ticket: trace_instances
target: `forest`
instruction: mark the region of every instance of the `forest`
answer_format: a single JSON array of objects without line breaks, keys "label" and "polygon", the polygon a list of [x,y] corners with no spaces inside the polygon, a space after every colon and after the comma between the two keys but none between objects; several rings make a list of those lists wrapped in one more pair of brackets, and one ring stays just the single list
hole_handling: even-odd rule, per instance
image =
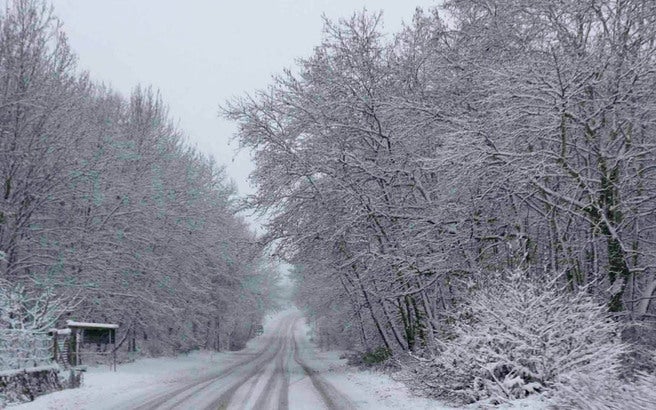
[{"label": "forest", "polygon": [[268,307],[267,295],[275,281],[276,272],[264,256],[264,248],[238,211],[239,206],[234,188],[221,166],[189,145],[183,132],[176,128],[159,94],[148,87],[136,87],[128,97],[92,80],[89,74],[78,69],[61,24],[46,1],[11,0],[0,21],[0,299],[0,369],[19,367],[25,361],[36,363],[50,359],[46,331],[67,319],[120,324],[118,345],[124,351],[153,355],[197,349],[241,349]]},{"label": "forest", "polygon": [[[251,177],[258,192],[242,201],[221,165],[189,145],[156,90],[142,85],[125,97],[78,68],[61,23],[44,0],[12,0],[0,20],[0,370],[48,360],[46,331],[66,319],[119,323],[119,349],[133,354],[158,355],[201,349],[235,350],[243,347],[281,292],[278,262],[290,263],[294,303],[305,312],[321,347],[351,350],[351,362],[393,371],[417,393],[457,405],[479,402],[495,405],[534,394],[545,394],[560,408],[647,408],[656,401],[656,134],[656,2],[649,0],[447,0],[429,10],[418,10],[401,31],[391,34],[382,31],[383,14],[363,11],[338,21],[325,20],[322,43],[259,91],[221,103],[220,114],[239,125],[235,140],[253,155],[256,167]],[[266,233],[258,236],[243,218],[244,209],[267,216]]]},{"label": "forest", "polygon": [[417,10],[413,21],[391,37],[381,31],[381,14],[361,12],[348,19],[325,22],[323,40],[310,56],[275,77],[267,88],[224,104],[223,114],[239,123],[239,144],[253,151],[257,167],[252,177],[259,188],[250,205],[271,215],[266,239],[294,266],[297,302],[307,310],[325,345],[358,346],[370,363],[401,356],[407,379],[418,392],[460,404],[484,400],[499,403],[537,392],[558,391],[562,408],[647,408],[656,401],[648,386],[653,383],[656,306],[656,139],[656,3],[646,0],[565,0],[538,2],[527,0],[449,0],[430,11]]}]

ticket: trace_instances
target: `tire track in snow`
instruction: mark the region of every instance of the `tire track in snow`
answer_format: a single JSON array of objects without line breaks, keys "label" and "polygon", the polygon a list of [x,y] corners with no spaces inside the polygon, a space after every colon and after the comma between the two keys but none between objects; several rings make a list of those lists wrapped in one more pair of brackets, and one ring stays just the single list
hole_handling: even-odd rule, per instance
[{"label": "tire track in snow", "polygon": [[[248,372],[247,375],[236,382],[232,384],[230,388],[219,396],[219,398],[206,407],[207,410],[222,409],[227,409],[230,402],[232,398],[239,388],[243,386],[249,380],[260,373],[262,370],[275,355],[259,363]],[[277,349],[275,354],[279,352],[280,344]]]},{"label": "tire track in snow", "polygon": [[[283,356],[282,352],[289,339],[290,334],[296,320],[291,318],[286,320],[278,329],[278,335],[275,339],[277,343],[274,354],[269,358],[259,363],[249,372],[243,377],[236,382],[216,400],[209,406],[205,409],[227,409],[236,392],[253,377],[260,374],[267,364],[268,364],[277,357]],[[276,361],[276,366],[271,377],[267,382],[258,400],[259,404],[262,406],[267,403],[266,399],[271,395],[272,391],[273,383],[276,377],[276,370],[278,370],[278,364]],[[244,399],[244,402],[247,402],[255,387],[257,379],[253,384],[247,395]],[[259,402],[263,394],[265,397],[263,402]],[[261,408],[256,404],[253,408]],[[287,393],[284,392],[285,398]]]},{"label": "tire track in snow", "polygon": [[151,410],[165,408],[173,408],[183,402],[194,394],[205,388],[214,382],[223,378],[227,377],[235,372],[238,368],[246,365],[252,362],[252,360],[259,358],[269,350],[267,346],[267,348],[256,353],[254,358],[249,360],[240,362],[229,367],[219,372],[203,378],[179,388],[177,388],[167,393],[158,396],[134,408],[134,410]]},{"label": "tire track in snow", "polygon": [[[282,320],[275,329],[275,335],[268,338],[269,344],[263,348],[251,354],[245,359],[233,364],[222,370],[190,383],[150,399],[134,408],[139,410],[185,408],[196,399],[197,403],[193,408],[218,409],[226,409],[233,406],[235,397],[239,397],[242,407],[250,402],[249,408],[259,409],[274,408],[289,410],[290,365],[293,359],[310,381],[320,400],[330,409],[355,409],[354,404],[323,377],[320,373],[309,366],[302,358],[295,332],[299,317],[295,315]],[[243,374],[228,380],[228,377],[243,370]],[[248,388],[247,392],[236,394],[242,388]],[[200,396],[210,399],[198,402]],[[260,391],[256,400],[252,401],[257,391]],[[220,386],[216,382],[227,378]],[[263,377],[269,376],[265,383]],[[272,363],[274,368],[268,370]],[[257,388],[263,384],[263,388]]]},{"label": "tire track in snow", "polygon": [[[289,406],[289,392],[290,376],[289,365],[285,366],[285,360],[288,364],[289,360],[289,353],[291,353],[291,347],[288,340],[287,347],[288,345],[288,351],[285,355],[281,356],[280,367],[281,374],[282,378],[282,386],[279,401],[279,408],[284,410],[288,410]],[[292,335],[293,338],[293,332]]]},{"label": "tire track in snow", "polygon": [[[255,409],[261,409],[265,408],[266,404],[273,402],[272,397],[275,392],[274,385],[279,379],[280,385],[278,401],[278,409],[287,410],[289,406],[288,400],[289,380],[289,375],[285,367],[285,358],[289,349],[289,337],[286,337],[283,343],[283,347],[280,353],[277,357],[275,368],[272,374],[256,402],[254,406]],[[293,324],[289,329],[286,336],[288,336],[293,326]]]},{"label": "tire track in snow", "polygon": [[[294,332],[292,334],[294,355],[293,356],[296,363],[300,366],[310,379],[316,391],[320,394],[321,398],[329,409],[356,409],[355,405],[345,396],[336,389],[333,385],[329,383],[316,371],[307,365],[300,356],[298,345]],[[296,323],[295,321],[294,328]]]},{"label": "tire track in snow", "polygon": [[[136,410],[150,410],[166,408],[174,408],[182,403],[193,395],[203,390],[219,380],[227,377],[236,372],[239,368],[250,365],[255,361],[257,361],[266,356],[266,359],[261,361],[262,367],[270,360],[274,357],[277,351],[270,358],[268,354],[272,350],[271,345],[267,345],[262,349],[256,352],[249,358],[229,366],[227,368],[164,394],[153,398],[145,402],[134,408]],[[278,330],[280,336],[282,326]],[[218,408],[215,405],[213,409]]]}]

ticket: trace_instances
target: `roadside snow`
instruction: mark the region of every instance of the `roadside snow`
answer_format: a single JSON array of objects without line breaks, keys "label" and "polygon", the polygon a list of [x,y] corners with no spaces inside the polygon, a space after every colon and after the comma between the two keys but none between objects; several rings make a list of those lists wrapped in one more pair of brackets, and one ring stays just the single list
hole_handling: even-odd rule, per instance
[{"label": "roadside snow", "polygon": [[321,352],[308,341],[309,328],[303,319],[298,324],[295,330],[301,356],[308,365],[319,372],[330,383],[341,392],[348,396],[358,409],[369,409],[373,410],[384,409],[426,409],[439,410],[452,408],[430,399],[413,396],[404,384],[394,380],[387,375],[376,372],[358,370],[347,365],[345,359],[339,359],[340,352],[330,351]]},{"label": "roadside snow", "polygon": [[76,389],[69,389],[38,397],[35,401],[10,407],[17,410],[66,409],[107,409],[116,408],[116,403],[146,394],[156,392],[182,380],[192,380],[200,374],[205,373],[232,360],[230,353],[221,353],[201,351],[182,356],[151,359],[141,359],[134,362],[117,366],[117,372],[110,371],[108,366],[90,367],[84,375],[83,386]]},{"label": "roadside snow", "polygon": [[[385,374],[378,372],[354,369],[346,364],[347,360],[339,358],[342,353],[334,351],[321,351],[313,346],[308,339],[310,329],[303,319],[296,328],[296,334],[302,356],[308,365],[321,373],[324,378],[351,399],[359,409],[414,409],[424,409],[439,410],[455,408],[431,399],[413,396],[407,386]],[[538,397],[515,401],[494,407],[475,404],[464,408],[468,409],[491,408],[501,410],[514,409],[542,410],[547,409],[547,404]]]}]

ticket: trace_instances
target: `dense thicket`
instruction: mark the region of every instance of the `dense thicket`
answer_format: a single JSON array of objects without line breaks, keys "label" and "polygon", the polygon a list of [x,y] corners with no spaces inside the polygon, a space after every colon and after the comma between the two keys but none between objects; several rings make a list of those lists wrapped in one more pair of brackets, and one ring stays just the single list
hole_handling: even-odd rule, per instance
[{"label": "dense thicket", "polygon": [[273,278],[262,260],[262,249],[244,221],[235,214],[234,190],[221,167],[186,144],[180,131],[175,128],[159,96],[148,88],[136,88],[128,99],[91,81],[86,73],[79,73],[60,24],[44,1],[38,0],[11,0],[0,20],[0,276],[6,286],[20,286],[20,293],[34,297],[46,290],[75,303],[64,318],[121,324],[119,337],[133,350],[146,346],[152,352],[175,349],[239,347],[248,338],[251,325],[260,321],[266,301],[266,291]]},{"label": "dense thicket", "polygon": [[[567,0],[540,2],[525,0],[451,0],[444,3],[445,21],[436,11],[417,13],[412,23],[389,40],[381,35],[378,15],[360,14],[338,23],[326,22],[323,43],[293,71],[278,76],[266,91],[228,103],[224,114],[238,122],[240,144],[254,150],[257,167],[253,178],[260,188],[252,203],[271,212],[270,234],[284,256],[296,266],[300,300],[316,318],[325,333],[368,350],[381,346],[393,351],[438,351],[438,342],[453,336],[452,325],[461,318],[466,301],[489,285],[492,272],[521,270],[532,283],[554,283],[560,293],[584,293],[632,326],[624,335],[648,344],[656,308],[656,243],[656,147],[653,136],[656,129],[656,4],[648,0]],[[591,333],[577,341],[584,344]]]}]

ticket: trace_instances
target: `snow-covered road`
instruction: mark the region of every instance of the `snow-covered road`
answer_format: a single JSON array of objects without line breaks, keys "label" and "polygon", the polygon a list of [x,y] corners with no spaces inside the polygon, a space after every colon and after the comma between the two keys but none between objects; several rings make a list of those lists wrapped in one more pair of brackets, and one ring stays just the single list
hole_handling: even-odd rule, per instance
[{"label": "snow-covered road", "polygon": [[174,358],[143,359],[119,366],[118,372],[110,372],[104,367],[90,369],[81,388],[62,391],[37,398],[34,402],[16,406],[16,410],[46,409],[288,409],[444,409],[435,401],[410,396],[405,386],[381,374],[358,371],[347,366],[337,352],[320,352],[307,338],[308,328],[300,312],[294,308],[274,315],[266,322],[264,333],[250,342],[247,348],[239,352],[200,352]]},{"label": "snow-covered road", "polygon": [[[297,329],[302,316],[292,310],[272,323],[254,346],[243,352],[239,360],[192,382],[183,384],[142,398],[133,398],[118,407],[125,408],[132,408],[140,410],[161,409],[240,409],[244,408],[269,409],[283,409],[299,407],[306,408],[312,402],[312,408],[347,409],[355,407],[346,396],[324,379],[320,373],[308,365],[303,357],[305,352],[299,346],[299,336]],[[298,382],[307,377],[311,382],[313,389],[297,388]]]}]

